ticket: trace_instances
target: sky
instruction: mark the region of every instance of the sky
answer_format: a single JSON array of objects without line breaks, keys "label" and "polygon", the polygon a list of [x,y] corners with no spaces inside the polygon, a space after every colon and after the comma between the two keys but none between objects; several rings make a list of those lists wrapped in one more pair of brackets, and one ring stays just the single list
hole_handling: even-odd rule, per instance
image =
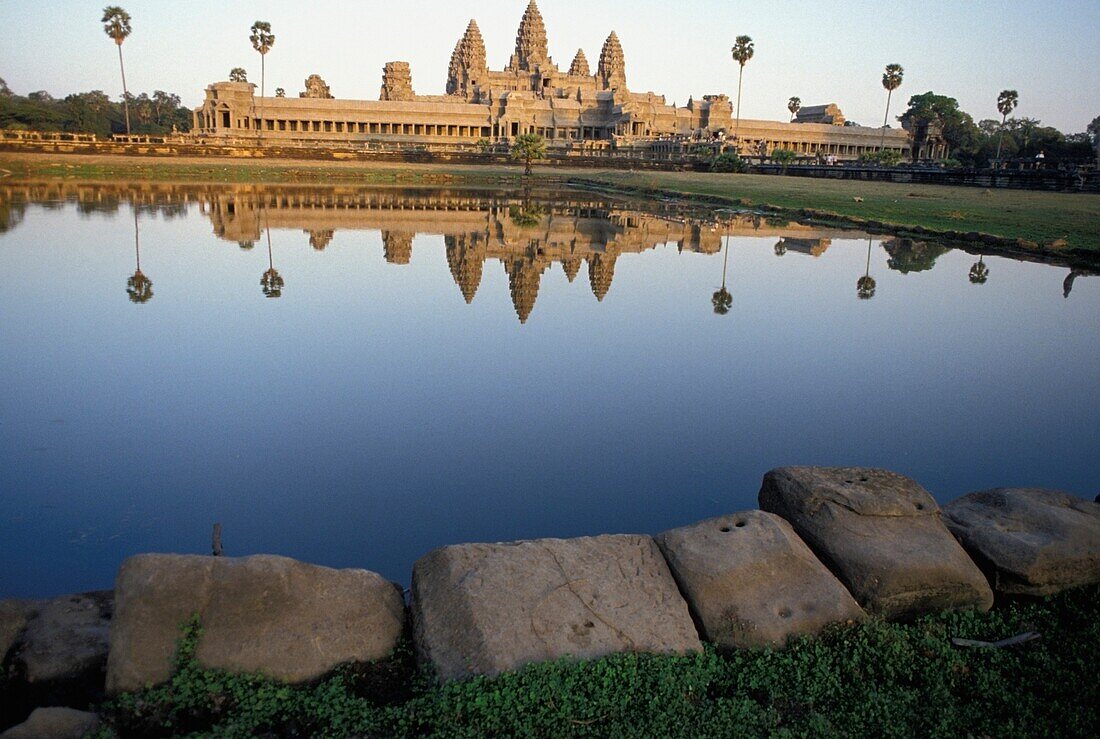
[{"label": "sky", "polygon": [[[900,114],[909,96],[931,90],[955,97],[976,120],[996,117],[997,92],[1010,87],[1020,93],[1017,115],[1035,118],[1069,133],[1082,131],[1100,112],[1100,0],[923,0],[918,3],[887,3],[864,0],[770,0],[761,3],[724,0],[615,0],[541,0],[553,61],[566,70],[578,47],[583,48],[594,71],[605,36],[614,29],[623,43],[630,90],[664,93],[668,102],[683,105],[691,94],[736,93],[737,69],[729,54],[735,36],[745,34],[754,38],[756,54],[745,69],[742,114],[746,118],[785,119],[788,97],[799,96],[804,105],[836,102],[850,121],[881,126],[886,100],[879,78],[886,63],[901,63],[906,77],[893,102],[892,115]],[[231,67],[245,66],[252,81],[259,82],[259,58],[247,39],[253,20],[270,21],[277,40],[267,59],[267,93],[279,86],[296,95],[309,73],[320,73],[338,98],[378,99],[383,63],[396,60],[411,62],[414,88],[420,94],[442,94],[450,53],[471,17],[476,18],[485,40],[491,69],[506,65],[527,0],[466,0],[387,2],[376,0],[289,0],[229,2],[222,0],[121,0],[133,17],[134,32],[123,47],[131,92],[162,90],[178,93],[188,106],[199,105],[206,84],[227,78]],[[44,89],[57,96],[94,89],[121,95],[116,49],[98,23],[104,2],[77,0],[0,0],[0,26],[6,30],[0,49],[0,75],[17,94]]]}]

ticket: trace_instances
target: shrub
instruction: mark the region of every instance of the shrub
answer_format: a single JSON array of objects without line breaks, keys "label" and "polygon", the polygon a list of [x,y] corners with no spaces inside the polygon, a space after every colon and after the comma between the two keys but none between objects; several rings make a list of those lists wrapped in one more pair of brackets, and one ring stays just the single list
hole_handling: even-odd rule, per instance
[{"label": "shrub", "polygon": [[728,151],[719,155],[712,160],[710,165],[711,171],[725,173],[743,173],[747,171],[748,165],[736,152]]}]

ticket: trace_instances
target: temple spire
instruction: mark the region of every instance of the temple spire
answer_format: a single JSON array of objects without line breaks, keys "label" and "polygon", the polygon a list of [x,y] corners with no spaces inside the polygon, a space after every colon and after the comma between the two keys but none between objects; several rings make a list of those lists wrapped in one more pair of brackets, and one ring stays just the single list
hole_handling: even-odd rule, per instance
[{"label": "temple spire", "polygon": [[476,85],[484,80],[487,70],[486,51],[483,39],[476,21],[471,19],[464,34],[457,43],[451,57],[448,74],[447,94],[461,94],[468,98],[472,97]]},{"label": "temple spire", "polygon": [[514,70],[525,71],[533,71],[539,64],[543,64],[549,61],[547,36],[544,23],[539,9],[535,0],[531,0],[523,15],[517,32],[515,53],[509,66]]},{"label": "temple spire", "polygon": [[587,77],[591,75],[589,64],[582,49],[578,49],[577,53],[572,62],[569,70],[569,74],[575,76],[583,76]]},{"label": "temple spire", "polygon": [[607,90],[626,89],[625,60],[621,44],[616,34],[613,30],[606,40],[602,48],[598,68],[598,76],[603,88]]}]

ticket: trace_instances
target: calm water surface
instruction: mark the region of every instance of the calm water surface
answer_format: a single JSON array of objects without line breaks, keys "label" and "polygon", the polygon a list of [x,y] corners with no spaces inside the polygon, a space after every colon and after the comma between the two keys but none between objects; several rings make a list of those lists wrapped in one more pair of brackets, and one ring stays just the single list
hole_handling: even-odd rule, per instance
[{"label": "calm water surface", "polygon": [[222,522],[227,554],[274,552],[329,565],[368,567],[407,584],[412,561],[438,544],[618,532],[650,532],[753,506],[761,475],[785,463],[887,466],[917,478],[943,503],[974,489],[1003,485],[1056,486],[1090,498],[1099,491],[1096,459],[1100,444],[1100,278],[1055,266],[978,256],[933,245],[723,214],[680,213],[661,203],[623,203],[581,193],[529,198],[471,193],[237,187],[41,186],[0,189],[0,598],[109,587],[121,558],[142,551],[207,552],[212,522]]}]

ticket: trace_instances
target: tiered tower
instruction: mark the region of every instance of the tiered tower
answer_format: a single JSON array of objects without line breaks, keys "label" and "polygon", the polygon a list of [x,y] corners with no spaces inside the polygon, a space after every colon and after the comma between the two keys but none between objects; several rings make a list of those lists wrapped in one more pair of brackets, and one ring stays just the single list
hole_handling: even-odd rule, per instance
[{"label": "tiered tower", "polygon": [[595,253],[588,257],[588,270],[591,288],[597,300],[601,302],[609,290],[613,279],[616,257],[614,253]]},{"label": "tiered tower", "polygon": [[477,234],[462,234],[457,236],[445,235],[446,252],[448,264],[453,278],[460,289],[467,304],[471,303],[475,296],[481,281],[485,258],[484,243],[479,239]]},{"label": "tiered tower", "polygon": [[476,21],[472,18],[463,36],[457,43],[451,58],[446,89],[447,94],[461,95],[471,100],[476,98],[478,86],[486,80],[488,70],[484,41]]},{"label": "tiered tower", "polygon": [[626,90],[625,59],[621,44],[616,33],[612,31],[603,45],[599,61],[597,76],[603,89],[608,90]]},{"label": "tiered tower", "polygon": [[411,233],[383,230],[381,234],[383,241],[385,261],[391,264],[401,265],[410,264],[414,235]]},{"label": "tiered tower", "polygon": [[524,13],[516,36],[516,48],[508,66],[508,71],[515,71],[532,72],[537,70],[540,65],[553,65],[548,53],[548,45],[545,27],[542,17],[535,0],[531,0]]},{"label": "tiered tower", "polygon": [[582,49],[578,49],[577,53],[572,62],[569,71],[569,75],[574,76],[582,76],[587,77],[591,76],[589,64]]}]

